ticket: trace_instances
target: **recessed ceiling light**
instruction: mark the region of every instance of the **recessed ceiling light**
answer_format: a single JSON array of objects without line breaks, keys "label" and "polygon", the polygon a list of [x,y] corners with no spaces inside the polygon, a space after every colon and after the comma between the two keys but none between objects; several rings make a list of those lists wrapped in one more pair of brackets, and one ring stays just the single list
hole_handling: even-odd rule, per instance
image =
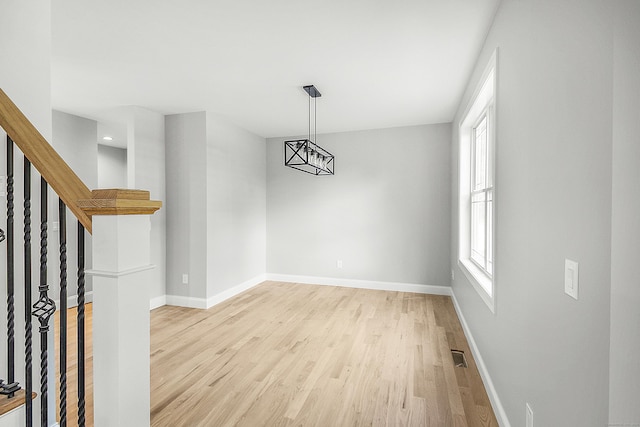
[{"label": "recessed ceiling light", "polygon": [[113,138],[109,136],[105,136],[104,135],[103,140],[108,141],[112,141],[113,139]]}]

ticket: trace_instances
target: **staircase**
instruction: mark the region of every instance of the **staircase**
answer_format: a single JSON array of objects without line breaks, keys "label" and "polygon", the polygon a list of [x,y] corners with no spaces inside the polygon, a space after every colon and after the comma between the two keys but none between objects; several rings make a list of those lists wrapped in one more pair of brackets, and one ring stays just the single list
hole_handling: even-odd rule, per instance
[{"label": "staircase", "polygon": [[[6,303],[0,304],[4,319],[0,319],[1,336],[6,338],[0,368],[0,427],[40,425],[44,427],[55,425],[58,417],[59,425],[134,426],[149,425],[149,303],[145,285],[148,281],[150,236],[149,216],[161,207],[161,202],[151,200],[148,191],[113,189],[91,191],[64,161],[4,92],[0,88],[0,126],[6,134],[6,170],[0,165],[0,176],[6,176],[6,223],[0,233],[0,244],[6,255],[6,282],[0,288],[6,295]],[[85,277],[93,276],[93,329],[95,420],[85,420]],[[70,285],[77,289],[77,396],[67,396],[67,296]],[[58,223],[56,250],[50,250],[48,224],[53,221]],[[60,337],[55,341],[51,318],[58,308],[60,319]],[[58,281],[53,287],[49,280],[49,266],[55,256]],[[71,401],[78,406],[77,420],[67,420],[67,408]],[[56,348],[60,365],[59,390],[55,390],[55,356]],[[69,236],[75,236],[77,253],[67,254]],[[84,269],[87,250],[92,250],[93,270]],[[85,248],[86,235],[92,235],[92,248]],[[69,263],[77,266],[77,271],[69,272]],[[59,409],[54,400],[57,393],[60,399]],[[57,206],[57,212],[49,212],[51,206]],[[54,296],[52,288],[60,289]]]}]

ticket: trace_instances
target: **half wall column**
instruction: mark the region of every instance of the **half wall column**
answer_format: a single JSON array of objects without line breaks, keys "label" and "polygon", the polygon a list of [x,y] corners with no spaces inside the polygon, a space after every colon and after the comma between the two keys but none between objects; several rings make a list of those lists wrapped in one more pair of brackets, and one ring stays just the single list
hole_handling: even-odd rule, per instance
[{"label": "half wall column", "polygon": [[96,427],[116,426],[127,427],[150,426],[150,333],[149,288],[154,266],[150,264],[150,214],[159,208],[160,202],[149,201],[149,193],[129,190],[94,190],[92,199],[80,203],[85,211],[92,216],[92,235],[93,269],[85,272],[93,277],[93,345],[94,383],[94,422]]}]

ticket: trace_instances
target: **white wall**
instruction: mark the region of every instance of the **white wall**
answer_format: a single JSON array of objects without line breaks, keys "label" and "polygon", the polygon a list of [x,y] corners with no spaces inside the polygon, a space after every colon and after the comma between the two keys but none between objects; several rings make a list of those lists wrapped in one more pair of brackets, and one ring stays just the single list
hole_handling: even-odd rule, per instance
[{"label": "white wall", "polygon": [[[284,166],[283,141],[290,138],[272,138],[268,140],[267,157],[267,273],[432,285],[449,285],[450,181],[450,124],[441,124],[318,135],[317,143],[336,156],[335,176],[314,176]],[[343,261],[343,269],[337,268],[337,260]]]},{"label": "white wall", "polygon": [[640,27],[640,2],[633,0],[620,0],[615,3],[614,31],[613,142],[611,289],[610,385],[609,420],[612,425],[640,425],[640,335],[638,328],[640,324],[640,274],[638,268],[638,256],[640,252]]},{"label": "white wall", "polygon": [[[92,120],[58,111],[53,110],[53,132],[52,145],[58,153],[85,184],[90,189],[97,189],[98,173],[97,122]],[[69,305],[77,305],[77,283],[77,221],[71,211],[67,208],[67,242],[68,262],[68,294],[70,298]],[[49,197],[49,240],[52,248],[58,248],[59,242],[59,234],[52,225],[54,221],[59,221],[58,206],[58,198],[50,190]],[[49,249],[49,278],[53,292],[57,296],[59,292],[59,256],[58,251]],[[90,233],[85,233],[85,268],[90,269],[92,265],[91,238]],[[92,276],[87,276],[85,280],[86,292],[92,292]]]},{"label": "white wall", "polygon": [[211,113],[207,113],[207,195],[207,296],[211,297],[263,274],[266,270],[266,146],[265,139],[236,126]]},{"label": "white wall", "polygon": [[[210,299],[265,273],[265,140],[234,125],[211,113],[200,112],[165,116],[167,189],[167,288],[168,302],[203,307]],[[182,274],[189,274],[189,284],[182,284]]]},{"label": "white wall", "polygon": [[[161,200],[166,206],[165,163],[165,147],[164,116],[159,113],[139,107],[127,107],[127,162],[128,178],[127,187],[149,191],[151,200]],[[162,208],[151,216],[151,262],[155,267],[151,272],[150,299],[166,295],[166,209]]]},{"label": "white wall", "polygon": [[[456,271],[453,289],[492,378],[511,425],[525,425],[525,401],[532,406],[536,426],[606,426],[608,412],[610,240],[611,221],[612,45],[611,4],[598,0],[541,0],[533,2],[503,0],[459,108],[453,127],[453,167],[452,266]],[[499,47],[497,71],[496,256],[495,271],[497,307],[496,314],[492,314],[457,267],[457,183],[458,128],[462,113],[490,56]],[[563,293],[565,257],[580,262],[580,288],[578,302]]]},{"label": "white wall", "polygon": [[[206,166],[206,112],[165,115],[166,173],[166,198],[167,264],[166,291],[167,295],[203,299],[207,298],[207,256],[206,247],[207,243]],[[189,274],[189,285],[182,285],[182,274]]]},{"label": "white wall", "polygon": [[[0,17],[0,86],[49,142],[52,136],[50,67],[51,47],[51,6],[49,1],[39,0],[28,2],[17,0],[7,0],[2,2]],[[23,268],[19,260],[15,267],[16,271],[16,349],[23,348],[23,324],[24,314],[19,301],[23,301],[21,286]],[[15,252],[21,253],[20,239],[22,224],[21,193],[22,161],[16,154],[16,221],[15,225],[16,239]],[[19,357],[16,363],[16,379],[24,384],[22,362]],[[6,271],[5,242],[0,250],[0,270]],[[39,339],[35,333],[33,355],[39,354]],[[55,401],[52,394],[49,403],[50,416],[54,415]],[[6,295],[6,280],[0,280],[0,294]],[[6,320],[6,305],[0,303],[0,317]],[[39,374],[34,374],[34,391],[39,389]],[[0,339],[6,343],[6,329],[1,327]],[[34,414],[39,414],[39,396],[34,403]],[[34,289],[37,288],[37,266],[34,264]],[[33,245],[33,259],[38,260],[37,245]],[[2,149],[0,159],[4,165],[6,150]],[[2,223],[5,224],[6,211],[2,210]],[[37,209],[39,202],[37,196],[32,208]],[[54,381],[53,370],[49,376],[49,382]],[[5,136],[4,132],[0,130],[0,137],[4,140]],[[6,379],[4,368],[0,376]],[[1,201],[6,203],[6,197]],[[37,363],[34,365],[37,373]]]},{"label": "white wall", "polygon": [[43,135],[47,140],[51,140],[51,68],[50,64],[51,52],[51,5],[49,0],[38,0],[26,2],[19,0],[3,0],[0,16],[0,88],[6,93]]},{"label": "white wall", "polygon": [[98,162],[97,166],[98,180],[98,188],[127,188],[127,150],[122,148],[103,145],[98,144]]},{"label": "white wall", "polygon": [[53,132],[52,145],[58,153],[85,184],[89,189],[93,189],[97,188],[98,178],[98,158],[97,125],[96,121],[54,110],[52,111],[53,120]]}]

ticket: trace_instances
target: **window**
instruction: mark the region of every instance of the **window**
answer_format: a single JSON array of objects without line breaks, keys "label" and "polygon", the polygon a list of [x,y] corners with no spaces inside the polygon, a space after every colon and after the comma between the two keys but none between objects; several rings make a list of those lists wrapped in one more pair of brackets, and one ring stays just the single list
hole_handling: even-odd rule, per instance
[{"label": "window", "polygon": [[488,121],[487,112],[484,111],[477,125],[472,129],[471,150],[472,157],[471,162],[471,189],[470,196],[471,210],[470,221],[471,244],[470,259],[478,265],[487,276],[491,277],[493,263],[492,244],[493,240],[492,229],[492,210],[493,190],[491,169],[488,160],[490,156],[488,140]]},{"label": "window", "polygon": [[459,265],[465,275],[491,310],[495,310],[494,255],[494,200],[495,196],[494,181],[495,113],[495,98],[496,52],[492,57],[469,104],[460,125],[459,178]]}]

